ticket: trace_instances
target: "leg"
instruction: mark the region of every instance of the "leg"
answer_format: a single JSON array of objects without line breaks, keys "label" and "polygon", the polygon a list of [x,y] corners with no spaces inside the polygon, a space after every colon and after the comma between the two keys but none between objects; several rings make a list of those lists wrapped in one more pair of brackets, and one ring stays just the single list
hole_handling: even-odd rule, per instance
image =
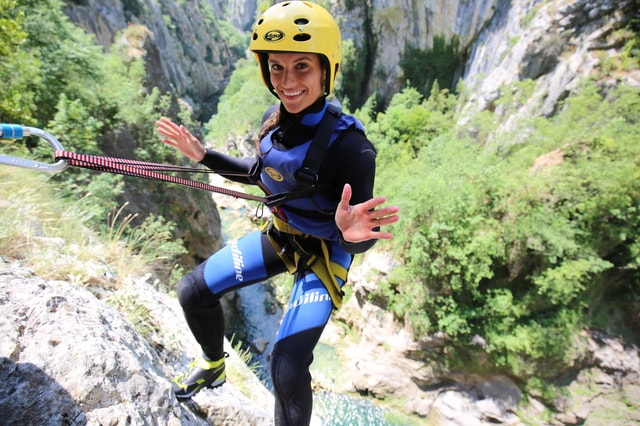
[{"label": "leg", "polygon": [[309,425],[312,413],[313,397],[311,386],[311,376],[309,368],[313,360],[313,350],[321,335],[324,327],[322,326],[303,331],[278,341],[274,347],[271,360],[271,374],[274,388],[275,406],[275,426],[302,426]]},{"label": "leg", "polygon": [[263,280],[286,270],[267,238],[267,237],[256,231],[224,247],[180,280],[177,287],[178,299],[184,311],[187,322],[196,339],[201,345],[206,356],[212,359],[218,359],[223,355],[224,319],[219,297],[225,293]]},{"label": "leg", "polygon": [[194,336],[202,348],[205,360],[196,360],[187,374],[174,380],[176,396],[182,399],[188,398],[203,387],[213,384],[218,385],[224,382],[223,346],[225,329],[223,312],[220,302],[221,295],[232,290],[261,281],[271,276],[285,271],[286,269],[273,249],[266,236],[257,231],[227,245],[180,280],[177,287],[178,298],[184,312],[186,320]]},{"label": "leg", "polygon": [[[309,368],[313,360],[313,350],[319,340],[333,308],[332,302],[325,287],[315,274],[309,271],[305,274],[296,274],[291,296],[272,354],[271,363],[271,371],[275,400],[275,424],[289,426],[308,425],[311,418],[313,398]],[[348,270],[354,257],[343,251],[337,242],[331,246],[331,259]],[[338,278],[341,286],[345,283]]]},{"label": "leg", "polygon": [[320,280],[312,272],[297,279],[294,285],[292,296],[275,344],[271,360],[271,375],[274,388],[275,404],[275,424],[291,426],[298,425],[309,425],[312,411],[312,401],[311,376],[309,368],[313,360],[313,350],[321,335],[333,309],[332,302],[326,289]]}]

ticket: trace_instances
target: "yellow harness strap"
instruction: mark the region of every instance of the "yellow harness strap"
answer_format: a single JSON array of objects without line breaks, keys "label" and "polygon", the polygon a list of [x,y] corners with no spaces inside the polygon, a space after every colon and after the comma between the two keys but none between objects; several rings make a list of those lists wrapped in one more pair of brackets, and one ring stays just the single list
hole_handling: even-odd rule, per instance
[{"label": "yellow harness strap", "polygon": [[[334,306],[338,309],[342,306],[343,293],[337,279],[338,278],[346,282],[348,274],[348,270],[330,259],[328,246],[326,240],[303,233],[292,227],[281,219],[276,216],[272,216],[272,220],[263,225],[262,231],[266,233],[272,245],[284,263],[290,273],[296,273],[300,260],[303,259],[302,253],[307,259],[306,264],[319,278],[327,290]],[[293,260],[270,234],[269,230],[271,223],[280,232],[293,235],[292,242],[296,244],[294,248],[295,252]],[[322,248],[322,252],[321,256],[308,252],[297,241],[296,236],[305,238],[315,238],[319,240]]]}]

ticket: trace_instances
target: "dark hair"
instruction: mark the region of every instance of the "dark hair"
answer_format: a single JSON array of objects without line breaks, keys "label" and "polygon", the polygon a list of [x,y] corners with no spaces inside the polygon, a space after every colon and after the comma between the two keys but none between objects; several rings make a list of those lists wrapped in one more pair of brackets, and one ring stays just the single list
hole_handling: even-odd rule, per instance
[{"label": "dark hair", "polygon": [[278,126],[280,118],[280,109],[279,107],[265,120],[264,120],[261,126],[257,141],[256,142],[256,150],[259,156],[260,154],[260,141],[272,130]]}]

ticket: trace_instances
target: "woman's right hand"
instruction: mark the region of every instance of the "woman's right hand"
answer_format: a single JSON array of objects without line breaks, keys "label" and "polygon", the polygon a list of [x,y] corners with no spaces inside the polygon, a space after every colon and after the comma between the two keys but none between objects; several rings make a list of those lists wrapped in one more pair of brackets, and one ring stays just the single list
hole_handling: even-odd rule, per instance
[{"label": "woman's right hand", "polygon": [[206,153],[206,149],[199,140],[195,137],[182,125],[177,125],[170,120],[164,117],[159,120],[156,123],[159,133],[164,137],[161,141],[177,149],[189,158],[199,163],[204,157]]}]

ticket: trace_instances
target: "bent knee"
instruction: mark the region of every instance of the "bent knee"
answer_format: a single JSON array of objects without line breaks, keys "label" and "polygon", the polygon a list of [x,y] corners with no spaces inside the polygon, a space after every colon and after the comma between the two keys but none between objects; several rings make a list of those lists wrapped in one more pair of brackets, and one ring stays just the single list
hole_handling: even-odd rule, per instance
[{"label": "bent knee", "polygon": [[186,310],[204,305],[208,305],[217,300],[217,298],[212,294],[207,285],[202,274],[201,267],[198,267],[180,279],[176,286],[177,297],[180,304],[183,309]]}]

